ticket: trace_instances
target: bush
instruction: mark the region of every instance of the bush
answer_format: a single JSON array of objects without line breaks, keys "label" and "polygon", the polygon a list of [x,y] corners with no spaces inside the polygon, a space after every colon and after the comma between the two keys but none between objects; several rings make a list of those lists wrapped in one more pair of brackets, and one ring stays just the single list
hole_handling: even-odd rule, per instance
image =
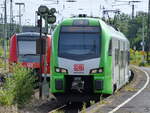
[{"label": "bush", "polygon": [[4,55],[4,51],[2,47],[0,47],[0,57],[2,57]]},{"label": "bush", "polygon": [[147,64],[143,62],[141,62],[140,61],[139,66],[145,66]]},{"label": "bush", "polygon": [[6,79],[5,84],[4,82],[4,86],[1,90],[0,88],[0,104],[3,105],[9,105],[16,104],[20,106],[26,104],[24,103],[28,102],[31,97],[33,93],[34,82],[35,80],[33,76],[31,74],[31,70],[26,68],[21,67],[21,65],[17,65],[13,66],[13,71],[12,76],[11,76],[7,78]]}]

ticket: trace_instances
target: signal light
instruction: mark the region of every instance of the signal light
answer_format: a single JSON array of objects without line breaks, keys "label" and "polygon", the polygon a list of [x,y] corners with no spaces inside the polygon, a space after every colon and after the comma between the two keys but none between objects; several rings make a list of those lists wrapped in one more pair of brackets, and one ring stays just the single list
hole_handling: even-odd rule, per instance
[{"label": "signal light", "polygon": [[44,14],[49,12],[49,10],[47,6],[42,5],[38,8],[38,12],[41,14]]},{"label": "signal light", "polygon": [[54,15],[52,14],[56,13],[56,9],[55,8],[51,8],[49,11],[49,15]]},{"label": "signal light", "polygon": [[56,16],[54,15],[48,15],[47,23],[48,22],[50,24],[52,24],[56,22]]}]

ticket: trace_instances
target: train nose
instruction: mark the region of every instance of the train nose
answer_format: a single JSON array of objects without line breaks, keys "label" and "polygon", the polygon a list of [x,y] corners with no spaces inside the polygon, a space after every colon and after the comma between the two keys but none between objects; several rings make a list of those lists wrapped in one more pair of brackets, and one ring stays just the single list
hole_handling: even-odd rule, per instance
[{"label": "train nose", "polygon": [[96,68],[98,68],[100,63],[100,58],[88,59],[89,60],[78,61],[72,60],[61,58],[59,58],[59,67],[61,67],[67,70],[68,71],[68,75],[88,75],[90,74],[90,70]]}]

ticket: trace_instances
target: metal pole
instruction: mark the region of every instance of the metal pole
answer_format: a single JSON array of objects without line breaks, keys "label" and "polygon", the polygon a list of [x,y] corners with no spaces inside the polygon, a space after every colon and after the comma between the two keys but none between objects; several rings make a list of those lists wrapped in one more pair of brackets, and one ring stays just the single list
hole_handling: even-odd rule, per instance
[{"label": "metal pole", "polygon": [[42,99],[42,55],[43,57],[42,52],[43,45],[42,40],[42,16],[40,14],[40,23],[41,21],[40,28],[40,36],[41,42],[40,55],[40,70],[39,83],[39,98]]},{"label": "metal pole", "polygon": [[4,5],[4,9],[5,7],[4,12],[4,52],[5,66],[5,70],[6,68],[6,56],[7,46],[6,48],[7,44],[7,41],[6,43],[7,39],[7,7],[6,0],[5,0]]},{"label": "metal pole", "polygon": [[19,30],[21,31],[22,30],[21,27],[21,15],[22,17],[21,12],[21,5],[26,5],[23,3],[16,3],[14,4],[19,5]]},{"label": "metal pole", "polygon": [[37,26],[37,22],[38,18],[37,11],[35,13],[35,26]]},{"label": "metal pole", "polygon": [[134,19],[134,4],[132,4],[132,19]]},{"label": "metal pole", "polygon": [[148,9],[148,22],[147,26],[148,24],[147,29],[147,40],[148,40],[146,45],[147,51],[147,61],[149,64],[149,56],[150,44],[149,45],[150,37],[150,0],[149,0]]},{"label": "metal pole", "polygon": [[145,60],[144,58],[145,58],[144,54],[145,48],[144,49],[145,44],[144,39],[144,17],[142,20],[142,53],[143,51],[142,57],[142,61],[144,64]]},{"label": "metal pole", "polygon": [[[3,21],[4,17],[3,19],[3,14],[1,14],[1,24],[3,25],[2,28],[3,26],[2,33],[2,37],[4,37],[4,25]],[[3,47],[3,46],[2,45],[2,47]]]},{"label": "metal pole", "polygon": [[10,0],[10,35],[9,38],[12,34],[13,30],[13,11],[12,0]]},{"label": "metal pole", "polygon": [[[47,75],[47,56],[46,58],[47,54],[47,43],[48,42],[46,41],[44,47],[45,45],[45,49],[44,60],[44,80],[42,85],[43,87],[43,96],[44,98],[49,96],[49,91],[48,93],[49,89],[49,84],[48,84],[46,79]],[[45,14],[45,41],[46,39],[47,40],[48,28],[48,14]]]},{"label": "metal pole", "polygon": [[143,21],[142,28],[143,28],[142,31],[142,51],[145,51],[144,44],[145,46],[144,37],[144,18],[141,20]]},{"label": "metal pole", "polygon": [[20,31],[21,29],[21,5],[19,5],[19,19]]}]

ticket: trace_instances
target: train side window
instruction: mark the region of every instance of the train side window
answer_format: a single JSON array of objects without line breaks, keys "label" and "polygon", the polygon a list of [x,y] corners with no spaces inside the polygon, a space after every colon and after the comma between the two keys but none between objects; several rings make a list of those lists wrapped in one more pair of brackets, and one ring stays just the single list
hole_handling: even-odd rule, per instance
[{"label": "train side window", "polygon": [[128,51],[126,49],[126,65],[128,65]]},{"label": "train side window", "polygon": [[119,61],[119,50],[117,49],[115,49],[115,65],[118,65]]},{"label": "train side window", "polygon": [[123,68],[124,64],[124,60],[123,53],[125,52],[121,51],[121,60],[120,58],[121,62],[120,60],[121,64],[121,68]]},{"label": "train side window", "polygon": [[130,63],[130,53],[131,52],[127,51],[127,56],[128,66]]},{"label": "train side window", "polygon": [[125,68],[127,59],[126,53],[125,49],[123,52],[123,65]]},{"label": "train side window", "polygon": [[112,56],[112,40],[111,38],[109,45],[108,56]]}]

